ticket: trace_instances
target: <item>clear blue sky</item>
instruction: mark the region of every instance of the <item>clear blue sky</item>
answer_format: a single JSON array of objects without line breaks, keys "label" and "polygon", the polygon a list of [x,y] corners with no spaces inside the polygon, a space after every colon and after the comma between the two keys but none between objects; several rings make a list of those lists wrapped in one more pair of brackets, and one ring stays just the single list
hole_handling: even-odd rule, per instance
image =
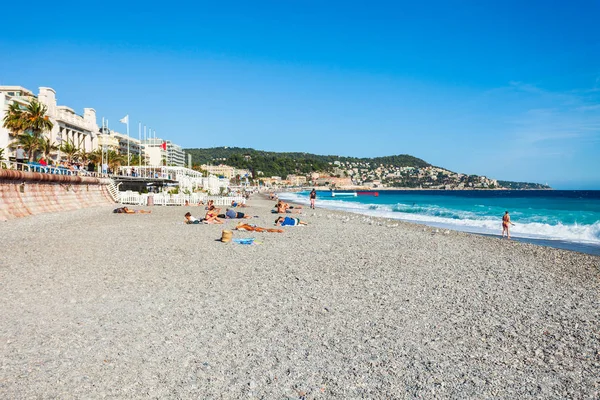
[{"label": "clear blue sky", "polygon": [[408,153],[452,170],[511,180],[546,182],[558,188],[600,188],[600,1],[361,1],[251,1],[170,3],[92,2],[27,3],[9,2],[2,6],[5,21],[0,36],[0,84],[22,85],[37,92],[39,86],[54,87],[59,101],[81,113],[84,107],[93,107],[116,128],[125,131],[116,121],[129,113],[136,136],[137,120],[156,129],[159,136],[187,147],[240,146],[273,151],[297,151],[365,157]]}]

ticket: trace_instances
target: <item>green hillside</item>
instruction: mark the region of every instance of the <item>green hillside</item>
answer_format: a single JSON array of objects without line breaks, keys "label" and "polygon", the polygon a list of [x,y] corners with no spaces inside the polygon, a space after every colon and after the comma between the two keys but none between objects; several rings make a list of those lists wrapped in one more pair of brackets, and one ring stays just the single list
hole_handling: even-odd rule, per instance
[{"label": "green hillside", "polygon": [[265,176],[280,176],[284,177],[290,174],[305,174],[318,171],[330,171],[335,167],[331,163],[336,161],[345,162],[362,162],[374,165],[391,165],[402,166],[425,167],[431,165],[423,160],[409,155],[401,155],[371,158],[360,158],[292,152],[286,153],[261,151],[249,148],[227,147],[217,147],[215,148],[207,148],[185,149],[184,151],[192,155],[192,164],[199,165],[208,163],[215,164],[225,164],[238,168],[251,170],[255,178],[260,171]]},{"label": "green hillside", "polygon": [[551,187],[547,185],[537,183],[523,182],[518,182],[498,180],[498,184],[503,187],[510,189],[517,190],[534,190],[551,189]]}]

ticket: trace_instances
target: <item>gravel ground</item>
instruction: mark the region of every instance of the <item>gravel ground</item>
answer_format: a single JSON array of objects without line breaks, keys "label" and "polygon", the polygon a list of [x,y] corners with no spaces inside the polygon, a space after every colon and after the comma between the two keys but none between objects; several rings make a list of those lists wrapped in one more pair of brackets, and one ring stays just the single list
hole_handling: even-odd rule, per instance
[{"label": "gravel ground", "polygon": [[[233,237],[253,237],[261,243],[250,246],[216,241],[223,227],[233,227],[234,222],[218,225],[183,225],[183,213],[203,214],[197,207],[154,207],[151,215],[111,214],[112,208],[101,207],[0,222],[2,242],[0,257],[0,399],[40,398],[315,399],[491,398],[498,399],[598,399],[600,395],[600,257],[404,223],[324,210],[305,210],[301,218],[311,224],[306,227],[285,227],[285,234],[236,232]],[[255,197],[244,212],[259,216],[247,222],[271,228],[276,217],[268,212],[272,203]]]}]

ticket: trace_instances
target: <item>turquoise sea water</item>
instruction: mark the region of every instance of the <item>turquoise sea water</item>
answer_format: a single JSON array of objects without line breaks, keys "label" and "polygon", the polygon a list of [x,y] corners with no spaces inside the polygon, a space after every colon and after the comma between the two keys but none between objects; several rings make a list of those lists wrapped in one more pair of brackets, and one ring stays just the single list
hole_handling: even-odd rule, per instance
[{"label": "turquoise sea water", "polygon": [[[501,235],[501,219],[505,211],[509,211],[512,220],[515,224],[511,229],[511,236],[516,239],[596,254],[600,254],[600,191],[417,191],[394,191],[378,191],[379,196],[365,195],[332,197],[329,191],[318,192],[317,206],[376,216],[411,221],[438,227],[491,235]],[[281,193],[279,197],[292,201],[308,204],[308,191],[298,193]]]}]

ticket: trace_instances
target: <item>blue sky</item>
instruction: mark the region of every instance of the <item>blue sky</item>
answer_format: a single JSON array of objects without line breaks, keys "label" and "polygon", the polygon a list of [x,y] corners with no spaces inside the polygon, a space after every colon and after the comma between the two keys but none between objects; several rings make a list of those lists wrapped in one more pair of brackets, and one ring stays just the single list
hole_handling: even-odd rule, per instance
[{"label": "blue sky", "polygon": [[276,1],[204,2],[161,4],[126,2],[34,4],[24,14],[21,2],[3,5],[4,14],[19,16],[20,23],[4,27],[0,39],[0,84],[22,85],[36,92],[39,85],[55,88],[59,102],[80,112],[91,106],[110,121],[111,128],[125,129],[116,122],[128,113],[134,125],[139,121],[156,129],[157,135],[187,147],[238,146],[275,151],[294,151],[364,157],[407,153],[452,170],[510,180],[547,182],[557,188],[600,188],[600,1],[435,1],[409,2],[280,0]]}]

